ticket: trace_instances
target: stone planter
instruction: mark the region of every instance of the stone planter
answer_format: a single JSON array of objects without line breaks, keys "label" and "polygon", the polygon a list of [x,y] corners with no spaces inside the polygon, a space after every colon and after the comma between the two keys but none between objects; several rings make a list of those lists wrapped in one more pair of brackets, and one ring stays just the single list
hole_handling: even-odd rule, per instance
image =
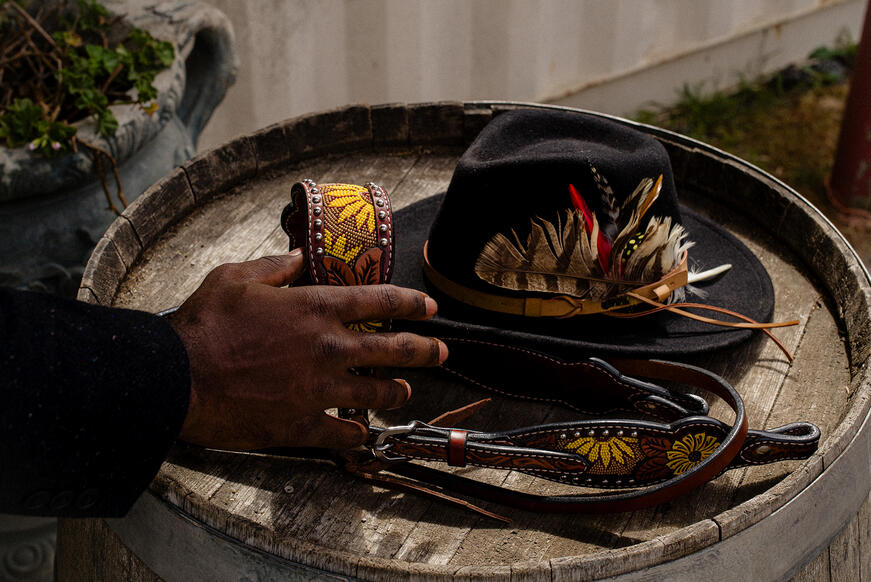
[{"label": "stone planter", "polygon": [[[111,0],[103,3],[115,14],[124,14],[133,25],[149,30],[155,37],[173,42],[176,48],[176,58],[172,66],[158,75],[154,83],[159,92],[157,112],[150,116],[135,106],[112,107],[120,125],[115,135],[108,139],[97,137],[92,120],[79,123],[79,136],[112,153],[119,165],[125,195],[129,203],[159,178],[194,154],[198,135],[234,80],[237,63],[232,28],[226,16],[215,8],[199,2],[152,2],[140,0],[121,2]],[[84,266],[92,249],[106,228],[117,217],[110,209],[103,189],[93,170],[93,160],[85,149],[51,160],[31,154],[22,148],[12,150],[0,147],[0,285],[47,291],[74,296]],[[108,181],[114,195],[114,181],[109,170]]]},{"label": "stone planter", "polygon": [[[159,92],[159,109],[152,117],[132,105],[112,108],[120,124],[115,136],[105,140],[96,136],[92,120],[79,123],[79,136],[112,153],[118,163],[126,199],[130,202],[154,182],[193,155],[200,132],[234,80],[237,63],[233,33],[229,20],[218,10],[200,2],[103,2],[112,13],[125,15],[133,25],[149,30],[155,37],[174,42],[177,56],[172,66],[158,75],[154,83]],[[51,161],[21,149],[0,148],[0,285],[54,292],[73,297],[91,250],[116,215],[110,210],[102,186],[93,171],[93,161],[88,153],[69,154]],[[47,582],[53,579],[56,519],[0,515],[0,582]],[[111,173],[108,181],[115,194]]]}]

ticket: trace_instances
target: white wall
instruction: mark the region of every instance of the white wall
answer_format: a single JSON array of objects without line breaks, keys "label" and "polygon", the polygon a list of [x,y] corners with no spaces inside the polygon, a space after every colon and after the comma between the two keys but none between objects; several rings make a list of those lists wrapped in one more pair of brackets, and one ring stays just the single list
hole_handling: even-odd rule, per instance
[{"label": "white wall", "polygon": [[291,116],[352,103],[481,99],[555,102],[620,114],[631,112],[650,101],[668,103],[683,85],[705,82],[707,88],[731,86],[740,74],[750,76],[803,59],[815,46],[832,43],[840,31],[846,28],[858,39],[866,0],[248,0],[208,0],[229,15],[235,29],[241,64],[236,82],[201,137],[200,150]]}]

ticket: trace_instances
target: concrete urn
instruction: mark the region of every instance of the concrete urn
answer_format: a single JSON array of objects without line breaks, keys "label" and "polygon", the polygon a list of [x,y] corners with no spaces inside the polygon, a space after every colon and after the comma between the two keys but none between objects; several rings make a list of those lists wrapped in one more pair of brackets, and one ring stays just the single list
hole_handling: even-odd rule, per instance
[{"label": "concrete urn", "polygon": [[[96,135],[94,122],[90,119],[77,123],[80,137],[110,152],[117,161],[125,197],[129,203],[161,177],[193,155],[199,134],[234,80],[238,61],[231,24],[222,12],[202,2],[161,2],[134,0],[124,2],[110,0],[102,2],[114,14],[123,15],[132,25],[149,30],[157,38],[174,42],[176,55],[174,64],[156,76],[155,85],[158,90],[158,110],[150,116],[137,106],[116,106],[112,108],[119,122],[117,133],[106,140]],[[86,148],[51,160],[31,153],[24,148],[11,149],[0,146],[0,285],[74,296],[85,264],[94,246],[116,215],[109,207],[106,195],[94,169],[94,161]],[[121,210],[110,165],[104,162],[108,184],[117,207]]]}]

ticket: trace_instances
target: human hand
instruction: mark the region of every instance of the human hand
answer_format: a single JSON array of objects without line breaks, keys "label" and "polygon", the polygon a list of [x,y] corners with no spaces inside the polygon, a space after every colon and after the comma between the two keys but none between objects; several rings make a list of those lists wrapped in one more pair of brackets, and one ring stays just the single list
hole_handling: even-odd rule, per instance
[{"label": "human hand", "polygon": [[365,333],[348,330],[343,323],[398,319],[426,319],[436,314],[436,302],[421,292],[388,285],[354,286],[307,286],[284,288],[303,272],[305,261],[298,248],[285,255],[265,257],[242,263],[221,265],[208,274],[199,288],[168,319],[187,349],[191,372],[191,392],[189,409],[180,434],[181,440],[204,446],[242,450],[280,446],[348,448],[364,443],[367,429],[359,423],[326,415],[325,409],[337,407],[387,409],[399,407],[409,399],[411,390],[406,381],[356,376],[348,372],[351,367],[403,367],[438,366],[447,356],[447,348],[441,341],[408,333]]}]

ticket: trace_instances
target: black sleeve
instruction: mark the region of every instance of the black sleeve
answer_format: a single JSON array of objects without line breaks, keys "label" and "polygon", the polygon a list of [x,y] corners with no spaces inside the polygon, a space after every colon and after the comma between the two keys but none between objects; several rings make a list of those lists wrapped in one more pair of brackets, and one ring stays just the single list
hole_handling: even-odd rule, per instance
[{"label": "black sleeve", "polygon": [[143,312],[105,308],[49,296],[0,288],[0,513],[78,517],[123,515],[153,478],[167,452],[180,430],[187,411],[190,391],[189,365],[184,345],[164,319]]}]

